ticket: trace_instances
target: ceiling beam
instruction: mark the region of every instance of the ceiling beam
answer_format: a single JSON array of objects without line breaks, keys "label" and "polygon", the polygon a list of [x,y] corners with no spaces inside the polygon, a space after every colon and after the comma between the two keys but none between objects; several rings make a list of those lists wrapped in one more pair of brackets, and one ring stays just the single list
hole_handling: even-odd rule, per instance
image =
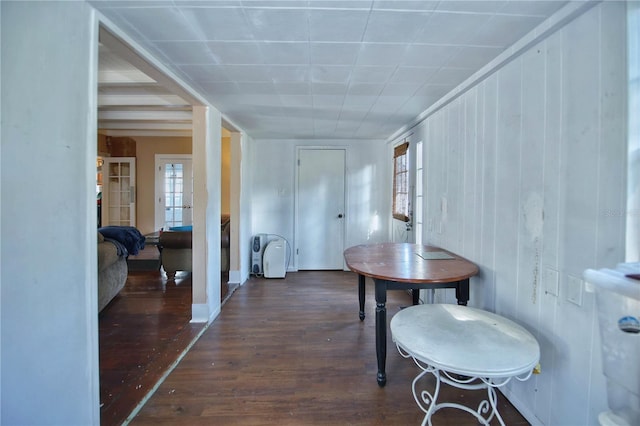
[{"label": "ceiling beam", "polygon": [[99,32],[99,41],[105,45],[116,54],[142,72],[150,77],[162,86],[166,88],[172,93],[183,99],[192,105],[205,105],[201,100],[180,85],[172,78],[168,76],[164,70],[142,58],[139,53],[132,48],[121,39],[106,29],[105,27],[101,26]]},{"label": "ceiling beam", "polygon": [[111,111],[98,110],[98,120],[137,121],[163,121],[186,122],[191,122],[192,118],[192,114],[191,111],[184,111],[168,110],[164,111],[160,110],[129,110],[125,111],[121,110],[109,110]]}]

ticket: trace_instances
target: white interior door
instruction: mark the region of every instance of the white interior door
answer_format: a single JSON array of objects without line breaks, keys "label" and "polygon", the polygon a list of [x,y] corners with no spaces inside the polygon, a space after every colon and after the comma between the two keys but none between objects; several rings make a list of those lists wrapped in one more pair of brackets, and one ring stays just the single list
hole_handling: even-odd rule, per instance
[{"label": "white interior door", "polygon": [[136,222],[135,167],[135,157],[105,157],[103,165],[102,226],[112,225],[113,226],[135,226]]},{"label": "white interior door", "polygon": [[296,250],[298,270],[330,270],[343,269],[345,198],[345,149],[299,149],[298,154],[298,171],[296,227]]},{"label": "white interior door", "polygon": [[156,192],[155,225],[156,229],[192,225],[193,176],[191,155],[156,155]]}]

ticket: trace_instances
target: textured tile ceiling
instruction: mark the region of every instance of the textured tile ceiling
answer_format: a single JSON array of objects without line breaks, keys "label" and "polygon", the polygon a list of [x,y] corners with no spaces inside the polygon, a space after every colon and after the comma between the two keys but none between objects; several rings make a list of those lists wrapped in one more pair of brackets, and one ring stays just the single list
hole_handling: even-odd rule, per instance
[{"label": "textured tile ceiling", "polygon": [[[286,0],[152,1],[89,1],[99,11],[197,91],[227,117],[255,138],[386,139],[568,2],[562,1],[480,1]],[[127,65],[106,51],[101,52],[101,119],[104,126],[119,123],[119,105],[129,103],[129,110],[142,103],[167,106],[184,103],[159,90],[153,82],[124,71]],[[133,126],[132,121],[122,127]],[[173,109],[184,112],[180,106]]]}]

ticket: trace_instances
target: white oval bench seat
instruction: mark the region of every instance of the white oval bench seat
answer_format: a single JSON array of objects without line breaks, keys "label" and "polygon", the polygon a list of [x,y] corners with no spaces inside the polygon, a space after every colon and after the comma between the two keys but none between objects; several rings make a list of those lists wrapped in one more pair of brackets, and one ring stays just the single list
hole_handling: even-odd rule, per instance
[{"label": "white oval bench seat", "polygon": [[[526,329],[508,319],[493,313],[465,306],[442,304],[425,304],[404,308],[392,318],[390,326],[393,339],[403,357],[411,357],[422,370],[413,382],[414,397],[419,407],[426,413],[423,424],[430,424],[431,416],[440,409],[448,407],[461,409],[473,415],[483,424],[487,425],[495,415],[502,425],[505,425],[497,410],[495,388],[502,386],[514,377],[520,380],[527,380],[539,361],[540,353],[538,341]],[[457,403],[437,402],[441,382],[463,389],[474,390],[487,388],[488,400],[482,402],[476,411]],[[434,393],[425,390],[417,391],[416,386],[420,378],[429,372],[437,378]]]}]

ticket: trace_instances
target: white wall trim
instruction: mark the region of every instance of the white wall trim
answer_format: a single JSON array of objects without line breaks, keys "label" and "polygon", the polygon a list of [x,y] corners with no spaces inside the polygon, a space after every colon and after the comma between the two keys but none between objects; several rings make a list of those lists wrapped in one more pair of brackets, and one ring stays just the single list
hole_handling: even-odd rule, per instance
[{"label": "white wall trim", "polygon": [[[88,267],[87,276],[91,277],[90,290],[87,294],[89,298],[85,302],[89,308],[85,312],[89,315],[86,319],[87,329],[89,331],[87,353],[90,369],[89,377],[91,381],[91,399],[93,403],[91,409],[91,416],[94,422],[99,423],[100,419],[100,365],[99,358],[100,354],[98,326],[98,315],[96,302],[98,298],[98,267],[96,258],[92,255],[90,261],[84,267]],[[99,25],[95,12],[91,10],[89,29],[91,34],[90,47],[90,70],[88,79],[89,87],[89,93],[87,118],[88,122],[86,136],[87,140],[95,139],[97,134],[98,106],[98,97],[95,89],[98,85],[97,74],[99,63],[98,33]],[[87,217],[94,217],[87,221],[88,228],[86,233],[87,247],[92,247],[95,240],[95,230],[97,226],[97,218],[94,210],[93,203],[87,202]],[[92,166],[94,160],[97,156],[97,144],[92,144],[88,150],[86,162],[88,166],[86,170],[85,182],[94,182],[96,172]]]},{"label": "white wall trim", "polygon": [[207,304],[192,304],[192,318],[189,323],[206,323],[208,324],[214,321],[221,312],[220,305],[210,312],[209,305]]},{"label": "white wall trim", "polygon": [[231,284],[242,284],[241,279],[241,274],[239,270],[230,270],[229,272],[229,276],[228,283]]}]

